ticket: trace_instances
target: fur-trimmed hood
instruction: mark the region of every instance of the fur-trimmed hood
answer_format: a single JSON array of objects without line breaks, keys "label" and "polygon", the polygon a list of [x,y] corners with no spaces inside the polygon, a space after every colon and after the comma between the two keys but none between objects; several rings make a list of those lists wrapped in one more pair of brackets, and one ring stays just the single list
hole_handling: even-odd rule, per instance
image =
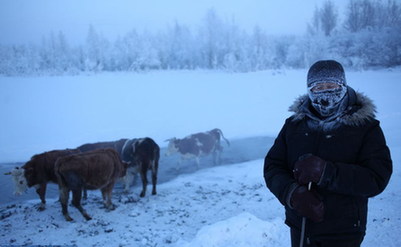
[{"label": "fur-trimmed hood", "polygon": [[[370,120],[375,118],[376,108],[372,100],[362,93],[358,92],[355,92],[352,88],[348,86],[348,106],[344,113],[339,116],[335,120],[343,124],[351,126],[360,126]],[[307,94],[299,96],[289,108],[289,112],[294,112],[292,121],[299,121],[303,119],[307,116],[311,116],[315,115],[310,111],[311,107],[310,100]]]}]

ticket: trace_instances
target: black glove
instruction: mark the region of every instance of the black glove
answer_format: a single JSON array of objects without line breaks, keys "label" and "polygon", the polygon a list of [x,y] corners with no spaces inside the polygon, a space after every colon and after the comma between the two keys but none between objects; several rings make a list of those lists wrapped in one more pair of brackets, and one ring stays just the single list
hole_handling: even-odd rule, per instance
[{"label": "black glove", "polygon": [[296,163],[294,165],[294,176],[296,180],[297,180],[299,184],[304,185],[308,184],[310,182],[318,183],[320,180],[326,165],[326,161],[318,157],[311,154],[307,154],[300,157]]},{"label": "black glove", "polygon": [[309,191],[306,186],[300,186],[294,190],[291,196],[290,201],[290,206],[298,212],[302,216],[306,217],[311,220],[317,223],[323,221],[324,211],[324,204],[320,199],[318,194],[314,191]]}]

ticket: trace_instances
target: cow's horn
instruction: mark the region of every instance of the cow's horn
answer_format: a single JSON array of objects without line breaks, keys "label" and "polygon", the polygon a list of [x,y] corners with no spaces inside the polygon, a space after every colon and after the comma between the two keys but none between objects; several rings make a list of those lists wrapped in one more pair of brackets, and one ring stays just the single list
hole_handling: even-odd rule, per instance
[{"label": "cow's horn", "polygon": [[4,173],[4,175],[11,175],[11,172],[6,172],[8,173]]}]

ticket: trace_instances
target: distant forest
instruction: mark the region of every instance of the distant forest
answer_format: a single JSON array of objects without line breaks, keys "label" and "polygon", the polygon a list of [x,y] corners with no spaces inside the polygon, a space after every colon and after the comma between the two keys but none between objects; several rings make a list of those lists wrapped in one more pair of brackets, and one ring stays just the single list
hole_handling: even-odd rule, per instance
[{"label": "distant forest", "polygon": [[270,69],[293,68],[305,68],[318,59],[332,58],[341,61],[345,66],[358,69],[397,67],[401,65],[401,3],[393,0],[382,1],[378,0],[350,0],[341,19],[335,1],[325,0],[312,14],[304,35],[284,36],[267,35],[266,31],[257,26],[251,31],[244,31],[236,22],[222,19],[212,8],[206,13],[200,27],[196,30],[178,22],[162,31],[156,32],[139,32],[133,30],[115,41],[111,42],[97,32],[94,26],[89,27],[85,44],[72,46],[62,32],[50,34],[42,39],[41,44],[11,45],[0,45],[0,74],[9,76],[18,75],[45,75],[78,74],[82,72],[162,70],[192,70],[199,69],[223,70],[233,72],[246,72]]}]

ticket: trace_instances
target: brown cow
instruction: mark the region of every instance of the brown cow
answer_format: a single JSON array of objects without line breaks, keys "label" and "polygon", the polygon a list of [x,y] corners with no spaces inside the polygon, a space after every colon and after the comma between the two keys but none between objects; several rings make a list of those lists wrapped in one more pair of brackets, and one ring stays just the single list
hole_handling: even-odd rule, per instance
[{"label": "brown cow", "polygon": [[146,138],[122,139],[117,141],[101,142],[85,144],[77,147],[81,152],[85,152],[102,148],[112,148],[118,152],[122,160],[128,163],[128,169],[126,175],[121,179],[124,184],[124,190],[129,193],[129,188],[135,177],[138,173],[141,177],[143,188],[140,196],[144,197],[146,193],[147,182],[147,172],[149,169],[152,173],[152,185],[153,183],[152,195],[156,194],[156,189],[158,165],[160,154],[160,148],[150,137],[144,137]]},{"label": "brown cow", "polygon": [[179,153],[181,156],[181,160],[186,159],[195,158],[197,166],[199,167],[199,157],[208,155],[212,154],[214,164],[220,163],[220,156],[223,149],[220,143],[220,139],[223,138],[227,143],[227,145],[230,145],[228,140],[224,137],[222,131],[216,128],[209,131],[205,132],[198,133],[190,135],[182,139],[172,138],[167,140],[169,143],[167,149],[166,155],[170,155],[174,153]]},{"label": "brown cow", "polygon": [[26,191],[29,188],[34,186],[41,200],[41,203],[37,209],[41,211],[45,209],[45,197],[47,184],[48,182],[57,183],[57,179],[54,172],[54,168],[57,158],[72,154],[79,153],[80,151],[76,149],[66,149],[64,150],[55,150],[35,155],[26,163],[22,167],[18,167],[14,169],[8,174],[12,175],[13,180],[15,185],[15,194],[19,195]]},{"label": "brown cow", "polygon": [[[82,152],[92,151],[94,150],[108,148],[112,148],[117,151],[120,156],[121,159],[129,164],[130,164],[131,160],[124,160],[122,156],[123,151],[124,149],[128,149],[128,147],[127,143],[131,143],[132,141],[133,140],[125,139],[121,139],[116,141],[100,142],[84,144],[76,148],[78,149]],[[128,192],[129,190],[130,184],[132,183],[133,179],[133,174],[139,173],[134,169],[133,168],[132,170],[130,165],[126,176],[120,180],[124,183],[125,191]]]},{"label": "brown cow", "polygon": [[62,208],[62,213],[67,221],[72,221],[73,219],[69,215],[67,206],[69,197],[69,192],[72,191],[73,197],[72,204],[79,210],[86,220],[90,220],[91,218],[83,208],[80,202],[81,201],[82,189],[85,187],[90,190],[101,189],[103,199],[105,205],[108,210],[112,210],[116,207],[111,202],[112,191],[117,178],[125,176],[127,165],[121,161],[117,152],[111,148],[106,149],[100,149],[83,153],[75,154],[59,158],[56,163],[55,168],[55,173],[58,180],[60,195],[60,201]]}]

